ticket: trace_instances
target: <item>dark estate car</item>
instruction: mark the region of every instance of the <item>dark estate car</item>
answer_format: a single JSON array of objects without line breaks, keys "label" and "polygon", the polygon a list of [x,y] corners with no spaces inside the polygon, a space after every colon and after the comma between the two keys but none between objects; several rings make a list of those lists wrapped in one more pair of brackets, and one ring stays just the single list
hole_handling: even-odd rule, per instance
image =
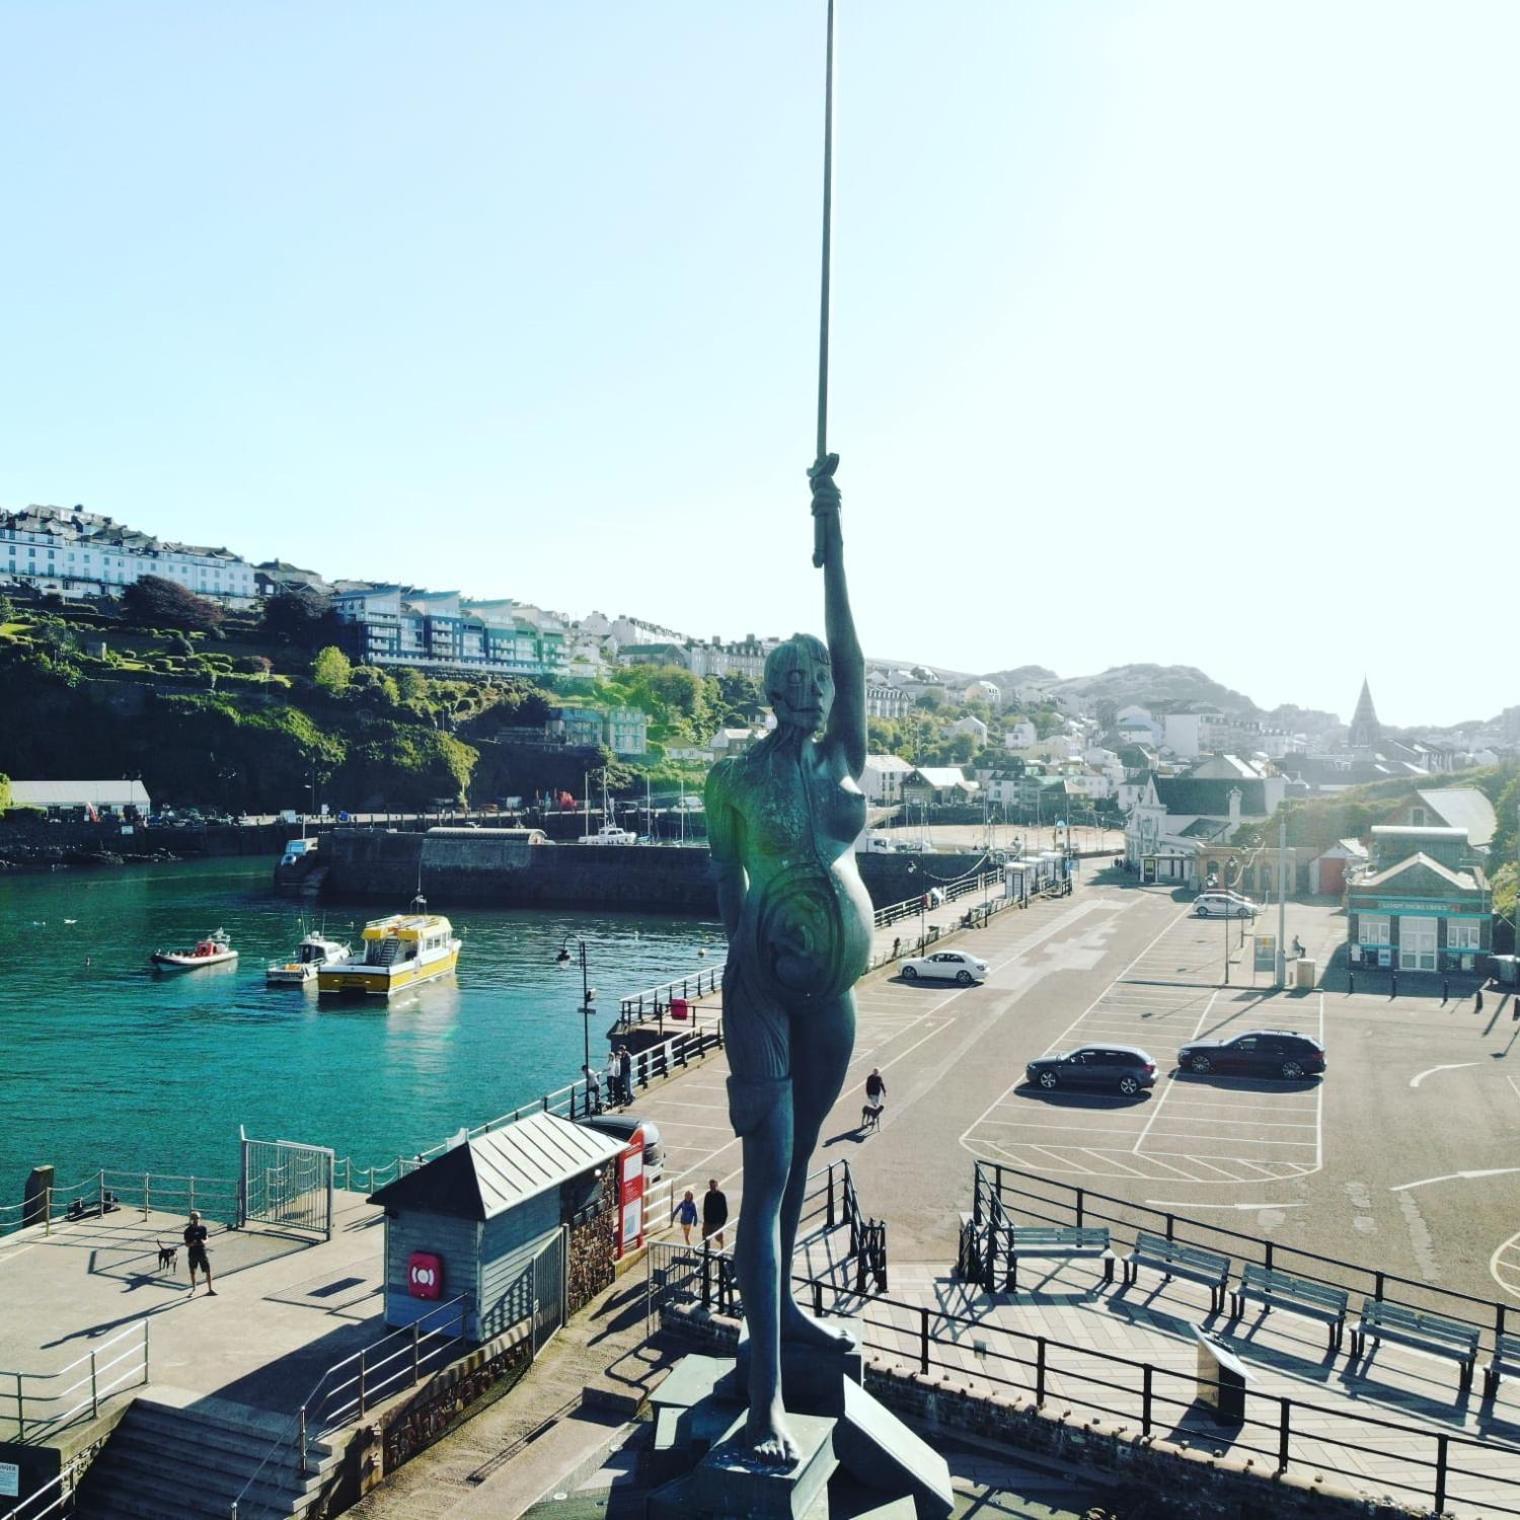
[{"label": "dark estate car", "polygon": [[1137,1047],[1114,1045],[1092,1045],[1028,1062],[1026,1072],[1028,1082],[1049,1091],[1062,1087],[1095,1087],[1113,1089],[1129,1097],[1155,1082],[1155,1064],[1147,1053]]},{"label": "dark estate car", "polygon": [[1326,1066],[1325,1050],[1315,1039],[1297,1032],[1285,1030],[1253,1030],[1224,1041],[1192,1043],[1179,1051],[1178,1064],[1183,1070],[1195,1072],[1282,1077],[1289,1080],[1325,1072]]}]

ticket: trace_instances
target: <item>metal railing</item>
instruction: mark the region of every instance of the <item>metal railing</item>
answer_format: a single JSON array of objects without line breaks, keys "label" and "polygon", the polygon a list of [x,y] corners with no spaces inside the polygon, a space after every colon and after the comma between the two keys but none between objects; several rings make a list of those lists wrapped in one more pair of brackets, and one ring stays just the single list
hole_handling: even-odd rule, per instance
[{"label": "metal railing", "polygon": [[[229,1520],[238,1520],[239,1506],[269,1465],[281,1457],[290,1460],[300,1474],[308,1473],[311,1446],[325,1435],[364,1418],[369,1409],[407,1387],[415,1387],[425,1375],[436,1371],[450,1359],[450,1351],[464,1336],[470,1296],[461,1294],[429,1311],[411,1325],[397,1330],[326,1369],[281,1434],[276,1437],[229,1507]],[[314,1504],[321,1495],[313,1494],[310,1501]]]},{"label": "metal railing", "polygon": [[[147,1321],[125,1327],[85,1355],[51,1373],[0,1371],[0,1419],[7,1416],[15,1421],[18,1442],[35,1442],[82,1418],[98,1416],[101,1403],[123,1388],[147,1384],[149,1375],[149,1334]],[[73,1380],[60,1388],[57,1382],[73,1374]]]},{"label": "metal railing", "polygon": [[[1482,1485],[1481,1513],[1520,1515],[1520,1447],[1439,1431],[1279,1395],[1246,1390],[1246,1411],[1240,1428],[1225,1436],[1205,1414],[1190,1424],[1208,1387],[1217,1401],[1222,1384],[1215,1378],[1007,1327],[924,1304],[853,1294],[824,1278],[795,1275],[793,1285],[808,1291],[814,1314],[848,1313],[860,1326],[863,1347],[928,1376],[939,1371],[951,1384],[969,1380],[1012,1389],[1041,1406],[1054,1397],[1065,1412],[1077,1409],[1119,1421],[1119,1434],[1135,1426],[1144,1437],[1158,1433],[1184,1441],[1194,1432],[1209,1443],[1266,1460],[1266,1471],[1338,1471],[1357,1480],[1325,1453],[1365,1454],[1386,1463],[1392,1455],[1417,1471],[1418,1483],[1394,1476],[1384,1467],[1364,1484],[1379,1495],[1395,1490],[1442,1513],[1451,1502],[1464,1502],[1456,1481],[1470,1478]],[[650,1265],[648,1314],[672,1302],[699,1303],[726,1315],[742,1312],[731,1268],[715,1253],[669,1245]],[[1496,1475],[1492,1459],[1496,1448],[1517,1457],[1515,1478]],[[966,1372],[964,1350],[974,1341],[980,1366],[973,1375]],[[1501,1487],[1509,1504],[1493,1499],[1493,1488]],[[1303,1439],[1307,1448],[1295,1453],[1294,1439]]]},{"label": "metal railing", "polygon": [[[1505,1333],[1515,1311],[1505,1304],[1256,1236],[1170,1211],[1157,1210],[1093,1190],[979,1159],[975,1160],[972,1224],[992,1245],[1005,1240],[1015,1211],[1022,1220],[1055,1225],[1107,1225],[1119,1244],[1133,1245],[1134,1235],[1141,1230],[1225,1255],[1241,1266],[1252,1262],[1364,1297],[1441,1315],[1475,1327],[1492,1348],[1495,1337]],[[983,1247],[977,1252],[984,1261],[997,1253]]]},{"label": "metal railing", "polygon": [[79,1457],[64,1464],[56,1477],[0,1516],[0,1520],[47,1520],[74,1514],[74,1496],[79,1480],[88,1464],[85,1458]]},{"label": "metal railing", "polygon": [[[723,1046],[721,1027],[681,1031],[662,1042],[635,1053],[631,1052],[632,1068],[629,1081],[635,1093],[657,1081],[670,1078]],[[475,1139],[516,1122],[531,1114],[543,1112],[574,1120],[608,1109],[605,1091],[600,1109],[590,1101],[584,1077],[526,1104],[465,1131],[466,1140]],[[438,1157],[457,1144],[457,1137],[436,1144],[409,1157],[399,1155],[386,1164],[359,1168],[350,1157],[339,1158],[334,1162],[336,1184],[345,1189],[370,1192]]]},{"label": "metal railing", "polygon": [[722,989],[723,962],[690,975],[684,976],[620,999],[618,1023],[621,1028],[658,1018],[669,1012],[672,1001],[676,999],[692,1002],[707,994]]},{"label": "metal railing", "polygon": [[50,1234],[54,1223],[69,1223],[126,1209],[137,1209],[146,1220],[153,1211],[187,1213],[194,1208],[210,1219],[235,1225],[237,1220],[238,1183],[233,1179],[131,1171],[101,1167],[76,1184],[44,1188],[41,1198],[15,1205],[0,1205],[0,1235],[40,1225],[44,1234]]}]

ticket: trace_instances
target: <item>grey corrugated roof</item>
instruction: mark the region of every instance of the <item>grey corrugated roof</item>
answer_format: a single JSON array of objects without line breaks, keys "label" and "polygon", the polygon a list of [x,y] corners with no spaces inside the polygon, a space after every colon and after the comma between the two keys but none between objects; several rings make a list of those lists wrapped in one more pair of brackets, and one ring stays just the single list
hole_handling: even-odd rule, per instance
[{"label": "grey corrugated roof", "polygon": [[537,1113],[461,1145],[378,1190],[368,1201],[478,1221],[488,1220],[527,1200],[597,1168],[626,1148],[622,1141],[547,1113]]},{"label": "grey corrugated roof", "polygon": [[1487,796],[1476,788],[1452,787],[1420,790],[1418,795],[1423,803],[1444,819],[1449,826],[1464,829],[1472,846],[1476,848],[1489,845],[1497,826],[1495,811]]}]

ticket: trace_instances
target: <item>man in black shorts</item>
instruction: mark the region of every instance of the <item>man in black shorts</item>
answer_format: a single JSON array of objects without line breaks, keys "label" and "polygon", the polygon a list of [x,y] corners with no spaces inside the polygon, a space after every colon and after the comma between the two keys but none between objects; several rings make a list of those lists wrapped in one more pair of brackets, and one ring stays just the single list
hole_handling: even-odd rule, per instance
[{"label": "man in black shorts", "polygon": [[208,1230],[197,1211],[191,1209],[187,1225],[182,1233],[187,1252],[191,1295],[195,1290],[196,1273],[198,1269],[204,1272],[208,1296],[216,1296],[212,1283],[212,1274],[207,1247]]},{"label": "man in black shorts", "polygon": [[728,1203],[725,1195],[720,1189],[716,1179],[710,1179],[707,1192],[703,1195],[702,1210],[702,1234],[704,1244],[711,1245],[714,1239],[718,1250],[723,1250],[725,1239],[725,1230],[728,1217]]}]

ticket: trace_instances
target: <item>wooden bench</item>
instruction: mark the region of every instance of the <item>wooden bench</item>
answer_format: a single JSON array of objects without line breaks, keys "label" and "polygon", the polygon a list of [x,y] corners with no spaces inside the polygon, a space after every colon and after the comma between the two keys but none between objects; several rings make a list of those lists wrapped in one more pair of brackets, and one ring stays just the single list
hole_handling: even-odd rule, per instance
[{"label": "wooden bench", "polygon": [[1112,1283],[1114,1258],[1110,1249],[1110,1233],[1107,1228],[1087,1227],[1013,1226],[1007,1232],[1008,1267],[1004,1291],[1017,1291],[1017,1263],[1022,1256],[1035,1259],[1094,1258],[1104,1261],[1104,1282]]},{"label": "wooden bench", "polygon": [[1258,1300],[1269,1309],[1281,1307],[1304,1316],[1324,1320],[1329,1326],[1329,1348],[1339,1349],[1342,1341],[1349,1296],[1347,1291],[1252,1262],[1244,1267],[1240,1282],[1232,1291],[1231,1318],[1241,1318],[1246,1298]]},{"label": "wooden bench", "polygon": [[1471,1384],[1479,1340],[1479,1329],[1465,1323],[1418,1311],[1382,1300],[1367,1298],[1363,1304],[1358,1325],[1352,1334],[1352,1355],[1358,1359],[1363,1355],[1367,1339],[1389,1340],[1433,1354],[1454,1358],[1461,1364],[1460,1390],[1466,1390]]},{"label": "wooden bench", "polygon": [[1497,1333],[1494,1353],[1484,1372],[1484,1398],[1492,1398],[1496,1395],[1502,1374],[1509,1371],[1520,1371],[1520,1334]]},{"label": "wooden bench", "polygon": [[1137,1233],[1134,1248],[1125,1263],[1125,1285],[1134,1284],[1139,1266],[1148,1266],[1160,1271],[1167,1277],[1178,1276],[1199,1282],[1209,1287],[1211,1294],[1211,1311],[1217,1312],[1222,1306],[1230,1265],[1229,1257],[1197,1247],[1181,1243],[1144,1231]]}]

